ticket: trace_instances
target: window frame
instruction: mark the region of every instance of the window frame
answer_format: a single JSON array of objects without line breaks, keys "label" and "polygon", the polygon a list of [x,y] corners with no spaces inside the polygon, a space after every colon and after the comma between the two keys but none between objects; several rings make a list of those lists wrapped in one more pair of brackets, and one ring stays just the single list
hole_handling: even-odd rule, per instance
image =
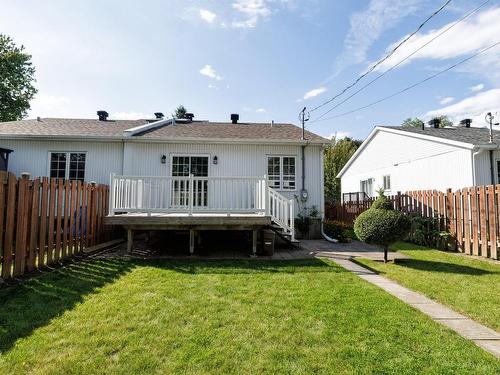
[{"label": "window frame", "polygon": [[[297,191],[297,155],[283,155],[268,154],[266,157],[266,175],[269,181],[269,158],[279,158],[279,187],[271,187],[277,191],[281,191],[290,192]],[[294,188],[285,188],[284,185],[285,178],[284,171],[284,164],[283,162],[284,158],[290,158],[294,160],[294,172],[293,176]],[[292,176],[291,174],[286,176]],[[290,179],[286,181],[291,181]]]},{"label": "window frame", "polygon": [[[367,196],[371,198],[373,195],[373,190],[374,178],[370,177],[363,180],[360,180],[360,192],[362,192],[366,194]],[[363,184],[365,181],[368,185],[368,182],[370,182],[371,190],[369,193],[363,190]]]},{"label": "window frame", "polygon": [[[206,178],[211,176],[211,170],[212,158],[211,154],[204,154],[182,153],[170,153],[169,156],[170,156],[169,173],[169,177],[182,177],[182,176],[173,176],[173,161],[174,157],[188,157],[190,161],[192,157],[204,157],[208,158],[207,170],[207,174]],[[189,172],[188,176],[184,176],[185,177],[189,177]]]},{"label": "window frame", "polygon": [[52,171],[51,164],[52,154],[65,154],[66,157],[65,164],[64,180],[70,180],[69,175],[70,177],[70,172],[71,154],[85,154],[85,159],[83,171],[83,178],[81,179],[77,178],[72,180],[77,180],[84,182],[87,172],[87,151],[77,151],[55,150],[49,150],[47,158],[47,174],[48,178],[52,178],[59,179],[63,177],[51,177],[51,169]]},{"label": "window frame", "polygon": [[[389,174],[382,176],[382,182],[383,188],[385,192],[390,192],[392,187],[391,175]],[[386,185],[386,180],[387,178],[389,182],[389,186],[387,188]]]}]

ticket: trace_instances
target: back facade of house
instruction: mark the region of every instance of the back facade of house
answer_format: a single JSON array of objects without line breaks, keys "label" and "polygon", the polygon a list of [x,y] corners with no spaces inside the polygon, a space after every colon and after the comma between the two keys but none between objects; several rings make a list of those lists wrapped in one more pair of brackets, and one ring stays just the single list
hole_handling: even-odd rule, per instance
[{"label": "back facade of house", "polygon": [[[176,177],[182,178],[190,176],[211,178],[254,177],[267,177],[270,186],[288,199],[296,199],[304,189],[307,193],[304,204],[310,207],[315,206],[323,212],[323,172],[322,149],[327,140],[307,131],[306,139],[302,139],[302,130],[292,124],[216,123],[205,121],[177,120],[165,119],[132,121],[85,119],[40,119],[0,123],[0,147],[11,150],[8,168],[18,176],[25,171],[34,177],[45,176],[56,178],[73,179],[109,184],[111,174],[123,176]],[[209,191],[202,193],[209,197],[216,192],[214,187]],[[233,189],[239,189],[234,181]],[[299,213],[299,206],[294,212]]]},{"label": "back facade of house", "polygon": [[[481,128],[453,127],[436,129],[431,127],[424,129],[393,127],[376,127],[367,139],[349,161],[340,173],[343,201],[349,201],[376,196],[378,189],[383,189],[387,195],[414,190],[437,190],[444,191],[449,188],[455,190],[463,187],[498,183],[498,173],[500,165],[500,156],[496,137],[490,144],[488,130]],[[493,131],[494,135],[500,132]]]}]

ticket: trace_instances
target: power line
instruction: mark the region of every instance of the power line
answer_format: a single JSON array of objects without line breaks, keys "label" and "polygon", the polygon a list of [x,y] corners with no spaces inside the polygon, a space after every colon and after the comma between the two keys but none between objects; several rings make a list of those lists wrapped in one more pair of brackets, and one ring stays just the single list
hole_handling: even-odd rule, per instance
[{"label": "power line", "polygon": [[329,120],[347,115],[372,106],[408,91],[448,71],[453,69],[458,66],[487,51],[491,49],[500,44],[500,41],[499,41],[485,48],[480,50],[474,54],[452,65],[447,68],[436,73],[424,79],[409,86],[390,95],[365,105],[346,112],[341,113],[327,118],[319,119],[310,122],[312,123]]},{"label": "power line", "polygon": [[340,102],[335,105],[331,108],[318,117],[314,122],[319,120],[332,111],[368,87],[378,80],[386,74],[393,70],[435,40],[447,32],[454,27],[468,18],[475,13],[491,0],[487,0],[481,4],[477,7],[469,12],[461,18],[442,31],[427,42],[408,55],[390,68],[379,75],[367,83],[359,89]]},{"label": "power line", "polygon": [[360,76],[351,84],[345,88],[339,93],[330,99],[323,103],[313,108],[310,112],[312,112],[328,104],[351,88],[355,85],[362,79],[374,70],[378,66],[385,61],[391,56],[407,41],[419,31],[421,30],[424,25],[444,9],[452,0],[447,0],[442,6],[433,13],[423,22],[417,27],[418,28],[406,37],[391,50],[390,53],[370,67],[367,71]]}]

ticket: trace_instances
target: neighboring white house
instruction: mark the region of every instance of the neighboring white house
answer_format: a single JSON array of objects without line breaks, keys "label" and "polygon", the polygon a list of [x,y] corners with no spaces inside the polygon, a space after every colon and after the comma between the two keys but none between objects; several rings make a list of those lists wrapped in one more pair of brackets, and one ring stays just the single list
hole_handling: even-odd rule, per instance
[{"label": "neighboring white house", "polygon": [[492,143],[488,128],[460,127],[435,128],[431,127],[419,128],[385,127],[379,126],[374,129],[340,172],[342,197],[344,201],[355,199],[356,194],[347,195],[345,194],[361,192],[372,198],[381,187],[387,194],[424,189],[432,189],[444,191],[449,188],[456,189],[464,187],[499,183],[500,159],[500,132],[494,130]]},{"label": "neighboring white house", "polygon": [[[163,119],[147,120],[107,120],[107,113],[101,113],[101,119],[67,119],[45,118],[0,123],[0,147],[13,151],[9,157],[9,170],[18,175],[26,171],[33,177],[44,176],[85,180],[109,185],[111,173],[128,176],[180,177],[187,176],[215,178],[221,177],[262,177],[267,175],[269,187],[289,200],[301,195],[303,189],[307,198],[304,204],[308,207],[315,206],[323,213],[323,146],[329,141],[308,131],[302,140],[302,129],[292,124],[254,123],[239,123],[236,115],[232,117],[233,122],[226,123],[203,121]],[[211,189],[209,195],[218,194],[217,199],[223,199],[228,192],[215,192],[216,188],[205,185],[202,189]],[[233,181],[232,191],[242,192],[244,181]],[[305,158],[302,162],[302,150]]]}]

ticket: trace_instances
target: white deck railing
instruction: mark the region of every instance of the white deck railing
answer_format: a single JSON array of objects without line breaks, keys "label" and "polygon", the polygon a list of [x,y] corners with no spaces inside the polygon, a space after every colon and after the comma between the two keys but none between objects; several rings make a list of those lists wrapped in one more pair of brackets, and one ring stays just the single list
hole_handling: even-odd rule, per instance
[{"label": "white deck railing", "polygon": [[266,177],[195,177],[191,175],[187,177],[128,176],[113,175],[111,176],[110,193],[110,215],[125,213],[145,213],[149,215],[156,213],[186,213],[190,215],[200,213],[211,214],[221,213],[232,214],[256,214],[270,216],[275,223],[282,227],[287,234],[294,236],[294,202],[270,188]]}]

